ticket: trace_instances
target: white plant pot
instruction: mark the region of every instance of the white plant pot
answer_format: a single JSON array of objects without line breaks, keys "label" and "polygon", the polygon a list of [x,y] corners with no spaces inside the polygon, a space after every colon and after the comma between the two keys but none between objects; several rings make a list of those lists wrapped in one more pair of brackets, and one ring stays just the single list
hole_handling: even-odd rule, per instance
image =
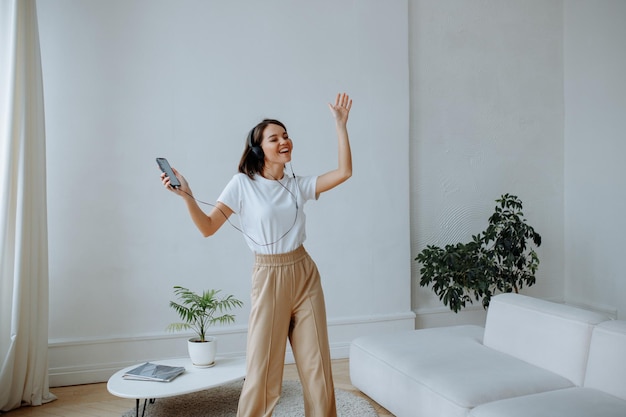
[{"label": "white plant pot", "polygon": [[214,365],[215,361],[217,342],[216,337],[206,337],[206,342],[200,342],[198,337],[192,338],[188,340],[188,352],[193,365],[197,367],[210,367]]}]

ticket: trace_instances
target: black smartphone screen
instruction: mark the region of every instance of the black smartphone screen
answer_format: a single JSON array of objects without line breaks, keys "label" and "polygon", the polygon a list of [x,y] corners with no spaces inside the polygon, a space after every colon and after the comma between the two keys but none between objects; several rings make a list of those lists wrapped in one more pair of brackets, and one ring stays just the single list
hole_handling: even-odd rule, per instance
[{"label": "black smartphone screen", "polygon": [[171,167],[166,158],[156,158],[157,163],[160,167],[161,171],[165,173],[167,177],[169,177],[170,181],[170,185],[175,188],[179,187],[180,183],[178,179],[171,168]]}]

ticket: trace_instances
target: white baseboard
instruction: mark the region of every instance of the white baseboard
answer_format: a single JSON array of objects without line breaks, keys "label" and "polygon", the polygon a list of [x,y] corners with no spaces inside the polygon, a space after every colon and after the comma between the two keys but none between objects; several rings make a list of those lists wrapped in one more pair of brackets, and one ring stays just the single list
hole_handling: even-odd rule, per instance
[{"label": "white baseboard", "polygon": [[429,308],[424,308],[415,310],[416,317],[415,322],[415,328],[418,329],[449,326],[470,324],[484,326],[486,318],[486,311],[481,305],[471,305],[456,313],[445,306]]},{"label": "white baseboard", "polygon": [[[425,308],[421,308],[414,310],[416,316],[415,323],[415,328],[417,329],[458,325],[465,324],[472,324],[484,326],[487,314],[487,311],[479,304],[470,305],[459,312],[455,313],[446,306],[442,306]],[[580,308],[604,314],[613,319],[618,319],[618,310],[613,306],[594,304],[578,300],[569,299],[553,298],[541,298],[547,301],[571,305]]]},{"label": "white baseboard", "polygon": [[[192,334],[161,334],[130,337],[91,339],[53,340],[49,341],[49,378],[51,387],[94,383],[107,381],[112,374],[122,368],[146,361],[183,357],[187,355],[187,348],[186,341]],[[211,333],[219,337],[218,347],[220,354],[237,353],[228,347],[242,336],[245,344],[245,328],[241,329],[230,328],[226,333]]]},{"label": "white baseboard", "polygon": [[[89,339],[49,340],[49,379],[51,387],[106,382],[112,374],[122,368],[146,361],[183,357],[187,356],[187,347],[186,340],[192,335],[166,333],[131,337]],[[414,329],[415,314],[411,312],[397,314],[357,317],[329,320],[328,326],[332,359],[348,358],[350,342],[355,338],[367,334],[375,334]],[[247,326],[215,327],[210,335],[218,337],[218,356],[245,356]],[[293,356],[289,348],[285,363],[293,363]]]}]

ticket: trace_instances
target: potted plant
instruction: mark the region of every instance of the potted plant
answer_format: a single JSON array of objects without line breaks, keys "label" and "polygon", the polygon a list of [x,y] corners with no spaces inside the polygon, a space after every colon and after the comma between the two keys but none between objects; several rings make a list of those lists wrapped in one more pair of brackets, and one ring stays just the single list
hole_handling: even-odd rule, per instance
[{"label": "potted plant", "polygon": [[188,340],[189,355],[194,365],[200,367],[206,367],[213,366],[216,352],[216,337],[207,336],[207,331],[210,326],[217,324],[226,324],[235,322],[235,316],[231,314],[222,314],[234,308],[243,306],[243,302],[230,295],[222,298],[218,297],[220,290],[206,290],[199,294],[180,286],[174,286],[174,293],[178,297],[177,301],[170,301],[169,305],[176,311],[183,322],[173,323],[166,328],[170,331],[192,330],[197,334]]},{"label": "potted plant", "polygon": [[445,245],[444,249],[430,244],[415,258],[421,265],[421,272],[420,286],[432,286],[433,291],[438,295],[441,301],[456,313],[470,302],[481,300],[484,308],[488,307],[491,296],[498,292],[517,292],[525,285],[530,286],[535,283],[535,274],[539,265],[539,260],[534,248],[541,246],[541,237],[531,226],[527,224],[522,211],[522,202],[517,196],[504,194],[496,202],[495,213],[490,217],[487,229],[479,235],[473,236],[471,242]]}]

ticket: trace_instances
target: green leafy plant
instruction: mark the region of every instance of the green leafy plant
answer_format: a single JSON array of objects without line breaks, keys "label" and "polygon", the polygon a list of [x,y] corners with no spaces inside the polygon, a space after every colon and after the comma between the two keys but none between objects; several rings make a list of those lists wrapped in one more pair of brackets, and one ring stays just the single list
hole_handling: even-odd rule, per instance
[{"label": "green leafy plant", "polygon": [[[176,311],[183,322],[173,323],[168,326],[166,330],[173,331],[193,330],[198,336],[201,342],[205,342],[207,329],[211,326],[217,324],[226,324],[235,322],[235,316],[231,314],[221,314],[234,308],[243,306],[243,302],[230,295],[223,298],[218,297],[220,290],[205,290],[201,295],[181,286],[174,286],[174,292],[178,299],[177,301],[170,301],[169,305]],[[215,315],[218,313],[222,315]]]},{"label": "green leafy plant", "polygon": [[518,292],[524,285],[531,286],[536,282],[535,275],[539,265],[539,259],[533,247],[541,246],[541,237],[531,226],[527,224],[522,211],[522,202],[517,196],[504,194],[496,202],[495,212],[491,215],[487,229],[478,235],[472,236],[472,241],[465,243],[449,244],[442,248],[430,244],[414,259],[421,264],[420,286],[431,286],[441,301],[456,313],[474,300],[481,300],[484,308],[488,307],[491,297],[498,292]]}]

